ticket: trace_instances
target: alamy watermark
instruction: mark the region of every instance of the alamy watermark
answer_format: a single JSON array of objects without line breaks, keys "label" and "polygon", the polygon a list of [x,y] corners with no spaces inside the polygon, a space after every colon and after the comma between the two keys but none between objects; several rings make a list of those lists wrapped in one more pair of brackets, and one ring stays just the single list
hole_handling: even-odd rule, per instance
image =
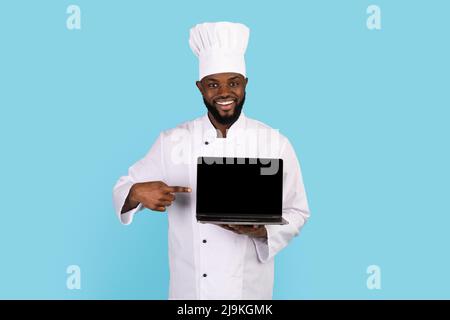
[{"label": "alamy watermark", "polygon": [[81,268],[77,265],[69,265],[66,270],[66,272],[68,275],[66,282],[66,285],[67,289],[72,290],[80,290],[81,288]]},{"label": "alamy watermark", "polygon": [[66,13],[69,14],[66,21],[66,26],[68,30],[80,30],[81,28],[81,10],[79,6],[77,5],[69,5],[66,10]]},{"label": "alamy watermark", "polygon": [[369,15],[366,21],[366,25],[369,30],[381,30],[381,10],[379,6],[375,5],[369,5],[367,8],[366,13],[369,14]]},{"label": "alamy watermark", "polygon": [[366,271],[369,275],[366,282],[367,288],[370,290],[380,290],[381,288],[381,268],[377,265],[371,265],[369,266],[368,266]]}]

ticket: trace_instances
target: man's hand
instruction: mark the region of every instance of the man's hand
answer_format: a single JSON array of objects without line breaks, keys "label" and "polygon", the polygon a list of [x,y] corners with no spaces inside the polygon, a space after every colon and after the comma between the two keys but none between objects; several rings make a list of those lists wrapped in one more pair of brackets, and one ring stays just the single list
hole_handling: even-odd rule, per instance
[{"label": "man's hand", "polygon": [[170,206],[175,199],[175,193],[180,192],[191,192],[191,188],[187,187],[173,186],[169,186],[161,181],[150,181],[152,182],[137,183],[133,185],[122,209],[122,213],[126,212],[137,207],[140,202],[145,207],[154,211],[158,211],[162,212],[166,210],[166,207]]},{"label": "man's hand", "polygon": [[264,225],[235,225],[232,224],[228,225],[218,225],[225,229],[232,231],[238,234],[241,234],[257,238],[267,238],[267,231]]}]

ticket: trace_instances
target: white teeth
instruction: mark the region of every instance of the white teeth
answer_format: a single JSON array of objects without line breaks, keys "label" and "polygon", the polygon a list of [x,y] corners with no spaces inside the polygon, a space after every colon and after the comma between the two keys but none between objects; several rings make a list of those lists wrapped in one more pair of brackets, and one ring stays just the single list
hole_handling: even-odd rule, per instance
[{"label": "white teeth", "polygon": [[235,101],[230,100],[232,101],[217,102],[217,104],[222,105],[228,105],[234,102]]}]

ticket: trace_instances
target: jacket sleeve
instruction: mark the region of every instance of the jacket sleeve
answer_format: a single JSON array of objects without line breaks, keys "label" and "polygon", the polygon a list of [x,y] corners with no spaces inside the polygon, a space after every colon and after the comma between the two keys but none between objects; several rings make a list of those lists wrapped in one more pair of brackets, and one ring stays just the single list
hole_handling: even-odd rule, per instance
[{"label": "jacket sleeve", "polygon": [[310,215],[299,162],[298,161],[294,150],[287,138],[282,148],[281,157],[283,160],[283,204],[282,215],[289,223],[285,225],[266,225],[267,233],[267,239],[253,238],[256,248],[259,260],[264,263],[270,260],[289,243],[292,238],[297,236]]},{"label": "jacket sleeve", "polygon": [[124,204],[132,185],[139,182],[158,181],[163,181],[164,177],[163,154],[162,150],[163,141],[162,134],[160,134],[156,141],[146,155],[140,160],[131,166],[128,171],[128,175],[120,177],[113,189],[113,201],[116,214],[122,224],[128,225],[132,222],[134,214],[143,209],[142,203],[135,208],[125,213],[121,213]]}]

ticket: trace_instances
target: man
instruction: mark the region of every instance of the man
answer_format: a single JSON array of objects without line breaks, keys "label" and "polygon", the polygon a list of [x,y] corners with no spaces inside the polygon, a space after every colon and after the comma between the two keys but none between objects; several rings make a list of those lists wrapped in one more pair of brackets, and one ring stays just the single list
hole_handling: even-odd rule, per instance
[{"label": "man", "polygon": [[[128,175],[120,178],[113,190],[115,209],[122,224],[130,224],[135,213],[144,208],[168,213],[169,231],[170,299],[272,299],[274,271],[274,256],[297,235],[309,216],[309,211],[300,168],[294,151],[287,138],[265,124],[246,117],[242,111],[245,100],[247,82],[244,57],[249,37],[249,29],[241,24],[225,22],[199,24],[190,30],[190,46],[199,59],[199,80],[196,84],[201,93],[208,112],[200,118],[184,123],[173,129],[162,132],[146,156],[130,167]],[[284,162],[283,177],[283,216],[289,223],[285,225],[254,226],[201,224],[196,221],[196,165],[198,156],[282,158]],[[225,193],[224,200],[231,201]]]}]

